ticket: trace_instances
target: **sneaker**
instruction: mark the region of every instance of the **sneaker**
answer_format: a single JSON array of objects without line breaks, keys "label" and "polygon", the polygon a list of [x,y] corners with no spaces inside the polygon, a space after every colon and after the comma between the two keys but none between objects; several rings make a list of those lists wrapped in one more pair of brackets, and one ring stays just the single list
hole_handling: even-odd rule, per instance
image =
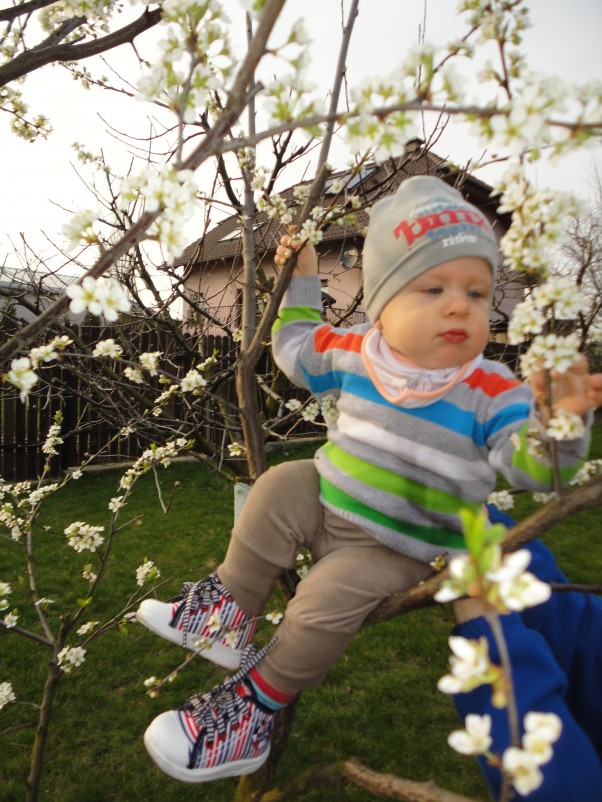
[{"label": "sneaker", "polygon": [[[144,734],[144,744],[152,759],[163,772],[180,781],[195,783],[248,774],[257,771],[266,761],[270,752],[270,743],[276,712],[267,708],[258,701],[251,685],[246,680],[247,666],[224,683],[203,694],[192,696],[181,709],[164,712],[152,721]],[[266,650],[258,654],[251,645],[245,652],[243,664],[250,649],[254,653],[253,666]]]},{"label": "sneaker", "polygon": [[227,669],[236,670],[240,666],[242,653],[253,637],[257,621],[245,615],[229,592],[221,583],[215,573],[197,583],[184,583],[179,596],[166,603],[149,598],[142,602],[136,614],[137,620],[156,634],[174,643],[199,653],[207,659]]}]

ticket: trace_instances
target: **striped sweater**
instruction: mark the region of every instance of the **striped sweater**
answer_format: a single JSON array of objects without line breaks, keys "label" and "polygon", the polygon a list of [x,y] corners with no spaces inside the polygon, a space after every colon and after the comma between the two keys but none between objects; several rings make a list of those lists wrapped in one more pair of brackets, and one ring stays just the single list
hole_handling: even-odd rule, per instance
[{"label": "striped sweater", "polygon": [[[327,443],[316,452],[315,461],[320,476],[321,502],[342,517],[356,523],[388,547],[425,562],[444,552],[454,553],[465,548],[458,511],[462,508],[477,510],[486,502],[500,472],[512,486],[538,492],[551,489],[552,471],[548,461],[529,453],[526,431],[542,428],[533,408],[531,388],[517,380],[506,365],[483,359],[479,367],[451,388],[446,395],[425,407],[407,408],[387,401],[370,381],[360,350],[369,325],[340,329],[323,322],[319,279],[314,276],[293,278],[272,331],[274,360],[292,382],[310,391],[317,398],[332,394],[337,400],[338,418],[329,425]],[[561,477],[564,482],[573,477],[587,454],[588,438],[559,443]],[[515,447],[515,433],[520,437],[520,447]]]}]

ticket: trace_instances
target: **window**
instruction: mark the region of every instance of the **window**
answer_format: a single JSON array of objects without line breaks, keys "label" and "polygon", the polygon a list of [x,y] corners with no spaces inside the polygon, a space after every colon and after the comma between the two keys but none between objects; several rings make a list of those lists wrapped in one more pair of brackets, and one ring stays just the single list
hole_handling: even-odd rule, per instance
[{"label": "window", "polygon": [[336,182],[343,185],[346,192],[350,192],[370,176],[374,174],[378,168],[374,165],[369,165],[360,168],[356,173],[352,175],[353,171],[349,171],[345,173],[329,178],[325,185],[325,194],[336,194],[332,191],[332,187]]},{"label": "window", "polygon": [[[231,232],[220,238],[219,242],[233,241],[242,237],[242,228],[238,227]],[[256,223],[253,227],[253,231],[256,231],[260,228],[265,225],[265,222]]]}]

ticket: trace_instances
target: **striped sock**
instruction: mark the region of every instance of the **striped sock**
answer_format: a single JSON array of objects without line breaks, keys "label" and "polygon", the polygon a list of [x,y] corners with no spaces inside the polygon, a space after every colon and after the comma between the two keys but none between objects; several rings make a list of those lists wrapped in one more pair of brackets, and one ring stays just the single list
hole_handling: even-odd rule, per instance
[{"label": "striped sock", "polygon": [[273,686],[265,680],[256,667],[253,667],[247,675],[246,680],[252,687],[257,699],[263,706],[275,711],[282,709],[294,700],[297,695],[283,692]]}]

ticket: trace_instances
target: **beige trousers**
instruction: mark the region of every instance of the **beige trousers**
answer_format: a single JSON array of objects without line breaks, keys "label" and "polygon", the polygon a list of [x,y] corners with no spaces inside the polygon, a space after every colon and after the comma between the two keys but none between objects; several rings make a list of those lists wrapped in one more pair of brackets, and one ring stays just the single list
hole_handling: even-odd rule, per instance
[{"label": "beige trousers", "polygon": [[280,464],[264,473],[254,485],[235,526],[225,559],[216,573],[247,615],[260,615],[278,578],[285,569],[295,568],[300,548],[307,547],[315,563],[299,584],[278,629],[276,642],[258,667],[266,680],[284,693],[294,693],[321,682],[340,656],[369,613],[385,598],[394,593],[406,590],[432,574],[429,565],[400,554],[380,544],[368,533],[327,510],[319,503],[319,478],[312,460],[299,460]]}]

